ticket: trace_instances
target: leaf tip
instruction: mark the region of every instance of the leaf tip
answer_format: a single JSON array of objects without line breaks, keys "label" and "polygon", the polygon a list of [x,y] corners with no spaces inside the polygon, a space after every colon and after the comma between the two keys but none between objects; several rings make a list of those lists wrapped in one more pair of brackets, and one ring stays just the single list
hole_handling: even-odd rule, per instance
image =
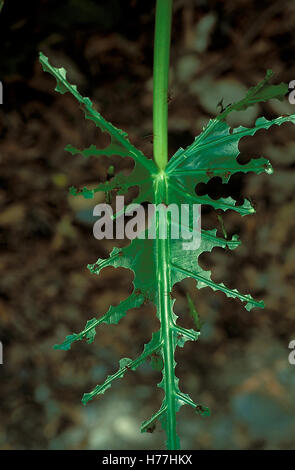
[{"label": "leaf tip", "polygon": [[210,416],[211,414],[211,412],[209,408],[205,406],[201,405],[197,405],[197,407],[195,409],[196,413],[200,415],[201,416]]},{"label": "leaf tip", "polygon": [[82,400],[81,400],[83,405],[85,406],[88,402],[88,401],[92,400],[92,398],[91,393],[85,393],[82,398]]},{"label": "leaf tip", "polygon": [[274,172],[273,168],[270,162],[268,162],[265,166],[265,172],[270,175],[271,174],[275,173]]}]

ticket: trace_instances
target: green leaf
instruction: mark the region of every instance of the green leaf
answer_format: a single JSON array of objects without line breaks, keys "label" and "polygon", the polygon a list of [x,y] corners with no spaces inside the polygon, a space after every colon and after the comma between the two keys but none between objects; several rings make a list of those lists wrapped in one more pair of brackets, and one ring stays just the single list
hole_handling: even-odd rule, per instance
[{"label": "green leaf", "polygon": [[221,215],[217,215],[218,220],[220,224],[223,234],[223,235],[226,240],[228,236],[227,235],[226,228],[225,230],[225,225],[223,219]]},{"label": "green leaf", "polygon": [[130,143],[127,137],[127,133],[117,128],[112,124],[104,119],[99,112],[94,109],[92,101],[88,97],[84,97],[77,91],[77,86],[69,83],[66,76],[67,72],[64,68],[57,68],[52,66],[49,62],[48,58],[40,51],[39,58],[40,62],[44,71],[50,73],[56,80],[57,84],[55,90],[56,91],[62,94],[69,92],[75,97],[80,104],[85,114],[85,118],[93,121],[97,127],[99,127],[103,132],[107,132],[111,138],[111,145],[116,145],[116,148],[119,147],[122,153],[125,148],[125,156],[129,156],[146,168],[150,171],[152,162],[145,157],[140,150],[139,150]]},{"label": "green leaf", "polygon": [[253,128],[248,128],[241,126],[233,129],[225,122],[218,119],[210,120],[208,124],[201,134],[195,138],[194,142],[184,150],[181,147],[170,160],[167,166],[167,173],[173,177],[181,178],[183,186],[189,185],[190,188],[201,182],[207,183],[213,176],[220,176],[225,184],[232,174],[239,172],[253,172],[257,174],[264,172],[271,174],[273,171],[270,162],[263,158],[253,159],[248,163],[244,165],[239,164],[236,160],[239,154],[238,144],[242,137],[249,136],[253,136],[258,130],[267,129],[274,125],[281,125],[288,122],[295,123],[295,115],[289,116],[281,117],[271,120],[261,117],[257,119]]},{"label": "green leaf", "polygon": [[151,365],[154,370],[161,371],[163,369],[164,363],[162,357],[158,354],[155,353],[151,355]]},{"label": "green leaf", "polygon": [[[202,253],[211,251],[216,247],[233,250],[241,244],[236,234],[229,240],[223,225],[224,239],[216,235],[217,230],[202,230],[200,245],[187,250],[183,249],[184,240],[170,237],[172,229],[182,229],[182,224],[171,220],[167,213],[163,215],[168,234],[166,238],[161,236],[157,213],[150,221],[155,230],[155,238],[147,238],[148,230],[144,231],[128,245],[121,248],[115,247],[107,258],[88,265],[89,271],[98,275],[106,266],[121,267],[134,272],[133,293],[116,307],[112,306],[102,318],[89,320],[83,331],[68,336],[62,344],[56,345],[56,349],[68,350],[73,342],[85,339],[89,343],[94,341],[97,326],[102,323],[115,324],[132,308],[140,307],[143,303],[150,302],[155,305],[161,326],[136,359],[122,358],[117,372],[108,376],[102,385],[98,385],[89,393],[85,393],[82,400],[84,404],[106,391],[116,379],[121,379],[128,371],[133,370],[150,358],[153,367],[162,372],[162,381],[157,385],[164,390],[164,396],[160,409],[141,425],[142,432],[151,430],[158,419],[167,434],[168,444],[180,448],[176,427],[176,414],[183,405],[191,406],[198,415],[207,416],[211,413],[207,407],[195,403],[188,395],[181,392],[175,372],[176,363],[174,357],[176,347],[183,347],[187,340],[196,341],[199,337],[201,325],[197,311],[188,295],[190,311],[197,330],[184,328],[177,324],[177,316],[173,310],[174,300],[171,296],[173,286],[185,278],[195,278],[197,289],[209,287],[213,290],[223,292],[227,297],[239,299],[248,311],[255,307],[264,307],[263,301],[254,300],[252,296],[227,287],[223,282],[218,284],[211,279],[211,272],[203,270],[198,261]],[[200,135],[186,149],[180,148],[170,160],[165,169],[160,171],[152,161],[148,159],[128,141],[127,134],[106,121],[94,108],[89,98],[82,97],[76,87],[67,81],[65,69],[51,66],[47,58],[41,52],[40,59],[43,69],[53,75],[57,81],[56,90],[61,93],[69,92],[79,101],[87,119],[91,119],[103,132],[109,132],[111,142],[105,149],[97,149],[94,144],[83,150],[79,150],[70,145],[65,148],[74,155],[79,153],[85,157],[116,154],[122,157],[131,157],[136,164],[130,175],[120,173],[93,189],[85,188],[81,190],[71,187],[69,193],[90,198],[98,191],[109,192],[116,189],[122,195],[132,186],[138,186],[139,192],[134,202],[149,202],[157,206],[175,204],[180,212],[181,204],[187,204],[191,210],[193,204],[209,205],[215,209],[232,210],[243,216],[256,212],[247,199],[240,205],[231,198],[212,199],[208,195],[200,196],[196,194],[196,185],[201,182],[206,183],[212,178],[218,176],[226,184],[231,176],[239,172],[272,173],[271,163],[263,157],[256,158],[244,165],[238,162],[240,139],[245,136],[253,136],[260,130],[290,122],[295,124],[295,115],[268,120],[263,117],[256,120],[254,127],[248,128],[241,126],[232,129],[224,120],[231,111],[243,110],[256,103],[275,98],[282,99],[287,92],[286,84],[270,85],[271,71],[267,72],[265,79],[259,84],[249,90],[244,99],[231,105],[216,118],[211,120]],[[188,223],[190,229],[194,226],[191,214]]]},{"label": "green leaf", "polygon": [[144,350],[140,356],[133,360],[126,358],[121,359],[119,363],[119,369],[113,375],[109,375],[105,381],[102,385],[98,385],[89,393],[84,394],[82,400],[84,405],[91,400],[96,396],[105,393],[105,391],[111,387],[113,381],[122,378],[128,370],[135,370],[152,354],[159,349],[161,345],[161,341],[159,332],[154,333],[150,342],[144,346]]},{"label": "green leaf", "polygon": [[218,119],[225,119],[230,112],[235,111],[240,111],[245,110],[251,106],[257,103],[261,102],[265,102],[271,99],[278,99],[282,101],[286,96],[288,92],[288,85],[284,83],[278,85],[274,85],[268,84],[274,73],[268,69],[265,77],[266,78],[257,85],[249,89],[245,97],[241,100],[228,106],[218,117]]},{"label": "green leaf", "polygon": [[102,156],[100,155],[110,156],[115,155],[126,156],[126,150],[121,146],[113,142],[103,149],[98,149],[94,144],[90,145],[87,149],[81,150],[78,149],[69,144],[64,149],[74,155],[80,154],[87,158],[91,156]]},{"label": "green leaf", "polygon": [[202,405],[198,405],[196,408],[196,413],[200,415],[201,416],[210,416],[211,412],[210,414],[210,409],[207,407]]},{"label": "green leaf", "polygon": [[189,307],[189,312],[194,321],[194,322],[198,332],[199,331],[201,330],[201,323],[198,312],[197,311],[189,294],[187,292],[187,299]]},{"label": "green leaf", "polygon": [[107,313],[98,319],[94,318],[88,321],[85,326],[84,330],[77,334],[73,334],[66,337],[65,341],[61,344],[54,346],[54,349],[67,350],[71,348],[72,343],[82,340],[86,338],[89,344],[93,342],[96,334],[95,328],[101,324],[104,323],[111,325],[112,324],[117,324],[121,319],[125,317],[126,313],[131,309],[140,307],[144,301],[144,296],[139,293],[133,292],[128,298],[124,300],[117,306],[112,306],[108,309]]}]

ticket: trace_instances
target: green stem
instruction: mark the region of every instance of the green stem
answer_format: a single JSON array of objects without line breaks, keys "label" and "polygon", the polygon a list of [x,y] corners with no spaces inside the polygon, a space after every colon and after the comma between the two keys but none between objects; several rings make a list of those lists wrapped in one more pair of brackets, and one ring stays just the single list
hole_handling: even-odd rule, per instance
[{"label": "green stem", "polygon": [[[155,193],[156,197],[155,204],[168,203],[167,190],[167,179],[163,173],[168,161],[168,88],[172,9],[173,0],[157,0],[156,9],[154,52],[153,99],[153,107],[154,159],[161,173],[156,183]],[[159,226],[159,219],[156,223],[157,230],[156,237],[158,290],[157,301],[157,310],[161,325],[161,338],[163,346],[163,358],[164,362],[163,379],[163,387],[165,391],[167,446],[168,450],[174,450],[179,448],[178,437],[176,433],[176,408],[175,367],[174,354],[175,348],[173,324],[172,301],[170,297],[171,287],[171,276],[169,264],[170,252],[170,234],[164,239],[160,239]]]},{"label": "green stem", "polygon": [[[176,431],[176,390],[175,367],[174,354],[176,345],[174,339],[173,306],[170,295],[172,288],[170,262],[170,233],[171,221],[169,220],[166,238],[160,238],[160,233],[159,226],[160,222],[159,213],[156,222],[156,247],[157,269],[158,284],[157,303],[157,310],[161,325],[161,338],[164,364],[163,377],[163,387],[165,392],[166,416],[167,450],[175,450],[179,449],[179,440]],[[168,205],[167,188],[167,178],[162,174],[157,183],[158,187],[155,192],[156,196],[156,206],[162,202],[162,196]]]},{"label": "green stem", "polygon": [[172,11],[172,6],[173,0],[157,0],[156,7],[155,37],[154,44],[154,63],[153,86],[153,130],[154,136],[153,143],[155,161],[160,170],[164,170],[168,161],[168,88],[169,66],[171,31]]}]

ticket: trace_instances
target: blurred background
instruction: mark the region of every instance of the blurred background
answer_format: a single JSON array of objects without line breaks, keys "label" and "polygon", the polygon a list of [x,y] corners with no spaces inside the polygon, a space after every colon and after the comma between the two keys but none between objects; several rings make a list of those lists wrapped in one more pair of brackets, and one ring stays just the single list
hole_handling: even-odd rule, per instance
[{"label": "blurred background", "polygon": [[[104,117],[128,133],[131,141],[148,156],[152,157],[152,77],[154,1],[32,0],[28,2],[5,1],[0,17],[0,78],[3,83],[3,103],[0,107],[0,222],[1,236],[0,339],[3,345],[4,364],[0,366],[0,449],[164,449],[165,436],[159,424],[152,434],[140,434],[140,423],[159,408],[163,391],[157,387],[162,375],[147,364],[128,374],[101,397],[83,407],[80,398],[117,369],[119,358],[137,356],[159,325],[152,306],[132,310],[117,326],[100,326],[92,346],[78,341],[69,352],[53,351],[53,345],[62,342],[67,334],[81,331],[88,319],[101,316],[111,304],[116,305],[131,292],[132,273],[123,269],[105,269],[99,277],[90,274],[85,266],[106,255],[116,242],[95,240],[92,233],[94,204],[103,200],[103,195],[89,201],[69,196],[68,187],[94,184],[106,180],[109,164],[117,170],[132,169],[132,161],[118,157],[84,158],[63,151],[68,142],[81,149],[93,144],[104,146],[108,141],[83,114],[72,96],[54,93],[55,80],[42,71],[37,58],[41,49],[55,66],[64,66],[82,94],[90,97]],[[210,417],[197,416],[185,406],[178,415],[182,449],[295,449],[295,366],[288,363],[289,343],[295,336],[294,266],[295,262],[294,227],[294,187],[295,149],[294,126],[286,124],[241,140],[242,162],[252,157],[268,156],[274,168],[274,175],[236,174],[226,186],[217,178],[197,187],[198,194],[251,199],[257,213],[243,218],[234,213],[217,213],[205,207],[202,216],[203,228],[216,228],[222,236],[222,222],[229,236],[236,232],[244,243],[232,253],[217,249],[201,256],[202,267],[212,270],[214,280],[265,301],[266,308],[247,312],[239,302],[207,288],[197,291],[194,282],[186,280],[174,287],[175,309],[182,325],[193,326],[186,300],[186,292],[190,293],[203,323],[200,340],[177,351],[177,372],[182,390],[212,410]],[[267,69],[275,71],[274,83],[295,80],[295,2],[260,0],[174,0],[169,109],[169,137],[170,155],[191,142],[210,118],[218,114],[220,99],[226,105],[243,97],[247,89],[262,80]],[[273,101],[230,116],[230,124],[251,126],[259,115],[271,118],[295,112],[286,97],[285,101]]]}]

